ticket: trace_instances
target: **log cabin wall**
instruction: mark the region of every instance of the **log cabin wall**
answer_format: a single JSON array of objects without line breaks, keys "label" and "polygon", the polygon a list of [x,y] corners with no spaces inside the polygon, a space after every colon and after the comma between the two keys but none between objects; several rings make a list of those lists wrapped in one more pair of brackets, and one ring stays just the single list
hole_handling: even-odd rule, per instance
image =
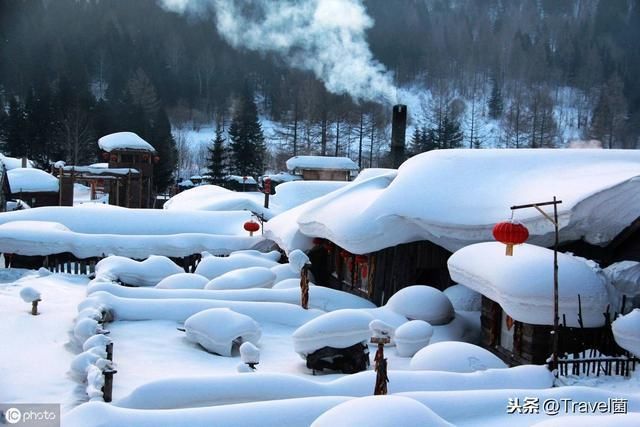
[{"label": "log cabin wall", "polygon": [[428,241],[420,241],[399,245],[381,250],[372,254],[375,269],[372,273],[370,299],[376,304],[380,306],[385,304],[391,296],[399,290],[410,285],[430,285],[443,291],[452,284],[447,267],[447,260],[451,256],[450,252]]}]

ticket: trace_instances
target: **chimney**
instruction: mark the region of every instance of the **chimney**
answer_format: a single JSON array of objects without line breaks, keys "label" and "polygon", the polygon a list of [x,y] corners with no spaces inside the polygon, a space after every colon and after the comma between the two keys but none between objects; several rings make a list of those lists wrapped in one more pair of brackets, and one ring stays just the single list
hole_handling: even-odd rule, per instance
[{"label": "chimney", "polygon": [[27,157],[22,157],[21,162],[21,166],[22,168],[26,168],[27,166]]},{"label": "chimney", "polygon": [[407,119],[407,106],[402,104],[393,106],[391,143],[391,159],[393,168],[397,168],[405,161],[405,138]]}]

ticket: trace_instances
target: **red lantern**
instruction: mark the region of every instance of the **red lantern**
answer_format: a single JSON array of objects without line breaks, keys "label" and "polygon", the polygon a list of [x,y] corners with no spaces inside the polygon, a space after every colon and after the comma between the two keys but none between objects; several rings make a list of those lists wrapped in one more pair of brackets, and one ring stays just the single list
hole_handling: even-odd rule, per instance
[{"label": "red lantern", "polygon": [[260,229],[260,225],[256,222],[252,220],[251,220],[244,223],[244,229],[250,233],[251,237],[255,231],[256,232]]},{"label": "red lantern", "polygon": [[263,179],[264,193],[269,194],[271,193],[271,179],[267,177]]},{"label": "red lantern", "polygon": [[103,160],[108,160],[109,158],[109,153],[107,152],[102,152],[102,156]]},{"label": "red lantern", "polygon": [[111,154],[110,157],[110,161],[113,162],[117,162],[118,158],[119,157],[115,154]]},{"label": "red lantern", "polygon": [[509,221],[505,221],[495,225],[493,229],[493,235],[496,240],[506,244],[506,256],[513,256],[513,245],[524,243],[529,237],[529,233],[526,227],[519,223],[514,223]]}]

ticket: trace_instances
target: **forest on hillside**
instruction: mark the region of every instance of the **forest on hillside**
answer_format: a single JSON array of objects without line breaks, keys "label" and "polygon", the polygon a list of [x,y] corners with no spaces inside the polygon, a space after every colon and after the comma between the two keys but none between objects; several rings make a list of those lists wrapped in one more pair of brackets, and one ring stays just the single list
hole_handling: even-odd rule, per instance
[{"label": "forest on hillside", "polygon": [[[267,165],[276,168],[291,154],[351,155],[362,167],[384,165],[389,136],[390,102],[356,99],[347,92],[330,93],[327,84],[310,71],[293,67],[286,56],[272,50],[231,45],[216,27],[217,0],[196,2],[202,7],[180,14],[157,0],[0,0],[0,106],[0,138],[8,155],[29,155],[43,163],[62,159],[75,164],[96,161],[96,138],[113,131],[132,130],[159,145],[168,176],[174,164],[184,167],[194,160],[188,157],[176,129],[204,126],[228,127],[243,91],[250,88],[261,116],[274,123],[264,138],[270,148]],[[372,22],[364,33],[374,60],[389,71],[395,86],[404,89],[397,101],[412,103],[411,134],[407,135],[410,154],[436,148],[473,147],[549,147],[566,145],[570,139],[598,140],[606,148],[639,148],[640,128],[640,0],[344,0],[363,7]],[[246,0],[238,12],[258,21],[270,4],[267,0]],[[317,2],[281,1],[294,7]],[[169,133],[169,120],[175,132]]]}]

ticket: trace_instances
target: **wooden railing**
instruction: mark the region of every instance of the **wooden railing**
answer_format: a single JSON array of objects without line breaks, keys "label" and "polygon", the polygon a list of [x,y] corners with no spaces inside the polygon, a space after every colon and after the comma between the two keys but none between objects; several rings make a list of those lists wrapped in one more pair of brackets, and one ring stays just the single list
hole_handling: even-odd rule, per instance
[{"label": "wooden railing", "polygon": [[640,359],[633,357],[603,357],[601,358],[577,359],[562,359],[558,360],[558,371],[561,376],[574,375],[598,376],[603,375],[616,375],[628,377],[635,370],[636,366]]}]

